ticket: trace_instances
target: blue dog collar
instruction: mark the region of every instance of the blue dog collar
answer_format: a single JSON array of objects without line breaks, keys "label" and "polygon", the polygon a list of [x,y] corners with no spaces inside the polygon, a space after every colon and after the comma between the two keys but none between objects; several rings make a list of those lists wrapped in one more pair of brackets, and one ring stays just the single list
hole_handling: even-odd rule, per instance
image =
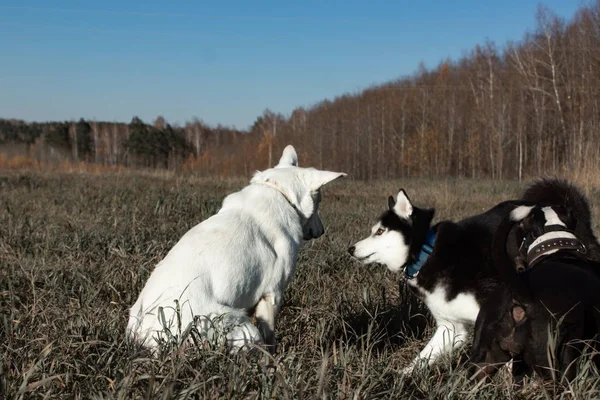
[{"label": "blue dog collar", "polygon": [[424,245],[422,247],[415,261],[405,267],[405,273],[409,279],[415,278],[424,264],[432,253],[436,237],[436,232],[432,229],[430,229],[427,234]]}]

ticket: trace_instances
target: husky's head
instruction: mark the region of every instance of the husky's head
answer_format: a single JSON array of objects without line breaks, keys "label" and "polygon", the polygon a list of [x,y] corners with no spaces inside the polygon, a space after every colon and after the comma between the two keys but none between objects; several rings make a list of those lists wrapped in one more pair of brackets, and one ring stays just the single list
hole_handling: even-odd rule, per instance
[{"label": "husky's head", "polygon": [[397,202],[391,195],[388,199],[388,210],[384,212],[377,223],[371,229],[371,235],[347,249],[351,255],[363,263],[380,263],[386,265],[388,269],[395,272],[401,270],[407,263],[414,261],[424,242],[434,213],[434,209],[421,209],[413,206],[405,191],[401,189],[397,196]]},{"label": "husky's head", "polygon": [[297,211],[301,218],[304,241],[317,238],[324,234],[323,224],[318,213],[318,209],[321,198],[321,188],[326,184],[348,174],[344,173],[320,170],[312,168],[299,168],[297,153],[292,145],[288,145],[284,150],[278,165],[270,169],[256,173],[250,183],[260,183],[269,185],[279,190],[282,194]]}]

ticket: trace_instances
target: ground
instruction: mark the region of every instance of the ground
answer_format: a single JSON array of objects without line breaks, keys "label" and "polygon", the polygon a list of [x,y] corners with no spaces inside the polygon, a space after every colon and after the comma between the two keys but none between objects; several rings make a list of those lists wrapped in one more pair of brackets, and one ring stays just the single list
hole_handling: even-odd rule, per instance
[{"label": "ground", "polygon": [[[268,398],[490,398],[507,397],[514,391],[505,374],[480,387],[468,381],[468,374],[459,366],[463,354],[405,378],[399,372],[418,352],[429,336],[432,322],[426,308],[410,294],[401,278],[378,265],[364,266],[351,259],[345,249],[369,233],[370,228],[387,204],[387,196],[405,188],[415,205],[437,208],[436,219],[457,219],[480,212],[503,200],[517,196],[527,183],[457,180],[412,180],[369,183],[344,180],[325,188],[320,212],[327,232],[322,238],[306,244],[300,254],[296,277],[285,293],[285,302],[277,328],[278,352],[274,357],[256,354],[230,355],[219,348],[180,350],[154,357],[127,342],[124,335],[128,312],[154,266],[188,229],[217,211],[225,194],[243,187],[248,180],[199,179],[191,175],[126,172],[97,174],[0,171],[0,398],[48,398]],[[547,398],[558,394],[597,398],[600,384],[597,374],[575,382],[571,387],[543,387],[534,383],[513,394],[529,398]],[[582,187],[591,198],[594,215],[598,215],[600,196],[596,185],[584,182]]]}]

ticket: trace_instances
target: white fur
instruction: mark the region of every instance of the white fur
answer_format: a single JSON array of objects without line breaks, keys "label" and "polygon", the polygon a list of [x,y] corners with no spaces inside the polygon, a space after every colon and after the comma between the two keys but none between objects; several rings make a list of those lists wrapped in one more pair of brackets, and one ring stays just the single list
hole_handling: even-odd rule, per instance
[{"label": "white fur", "polygon": [[397,200],[394,209],[395,213],[402,218],[408,218],[411,216],[413,209],[412,205],[406,194],[404,190],[400,190],[397,196]]},{"label": "white fur", "polygon": [[[317,212],[321,186],[346,174],[298,167],[296,152],[292,146],[287,146],[277,167],[255,174],[250,184],[240,191],[226,197],[219,212],[188,231],[155,268],[131,310],[127,331],[129,337],[151,348],[157,347],[156,337],[168,330],[181,340],[181,333],[194,324],[200,333],[208,338],[220,332],[224,333],[229,344],[237,348],[249,344],[274,343],[274,329],[285,288],[293,276],[298,252],[303,238],[315,238],[323,234],[323,227]],[[260,330],[250,322],[248,311],[254,308]],[[159,306],[163,310],[166,327],[159,317]],[[176,311],[176,300],[180,308],[179,318]]]},{"label": "white fur", "polygon": [[546,218],[545,226],[554,225],[559,225],[565,227],[566,227],[566,224],[562,221],[560,219],[555,211],[552,207],[543,207],[542,210],[544,212],[545,220]]},{"label": "white fur", "polygon": [[297,154],[293,146],[289,145],[284,149],[284,150],[280,159],[279,164],[274,168],[278,168],[292,166],[297,167],[298,165],[298,161]]},{"label": "white fur", "polygon": [[[402,371],[409,374],[414,368],[423,363],[430,365],[442,355],[449,354],[455,349],[459,348],[466,342],[469,333],[469,329],[475,322],[480,307],[473,294],[469,293],[462,293],[451,300],[447,302],[446,295],[446,288],[442,285],[438,285],[433,292],[428,292],[424,290],[420,290],[424,297],[424,301],[435,319],[437,327],[435,333],[427,344],[421,351],[417,357]],[[409,283],[415,284],[412,279]]]},{"label": "white fur", "polygon": [[[400,232],[388,230],[382,227],[379,222],[372,228],[370,236],[358,242],[354,245],[355,249],[352,255],[364,264],[375,263],[380,263],[386,265],[389,270],[394,272],[398,272],[406,262],[408,256],[409,248]],[[384,229],[384,232],[379,235],[377,233],[379,229]]]},{"label": "white fur", "polygon": [[512,210],[510,214],[510,219],[513,221],[520,221],[527,217],[531,211],[534,207],[535,206],[519,206]]}]

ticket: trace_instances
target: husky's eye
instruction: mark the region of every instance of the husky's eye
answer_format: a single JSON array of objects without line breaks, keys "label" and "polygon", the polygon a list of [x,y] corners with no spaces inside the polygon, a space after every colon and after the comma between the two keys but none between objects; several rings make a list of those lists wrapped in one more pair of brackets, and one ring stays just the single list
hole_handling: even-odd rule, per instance
[{"label": "husky's eye", "polygon": [[385,231],[383,228],[379,228],[375,233],[375,235],[380,236],[378,235],[382,235]]}]

